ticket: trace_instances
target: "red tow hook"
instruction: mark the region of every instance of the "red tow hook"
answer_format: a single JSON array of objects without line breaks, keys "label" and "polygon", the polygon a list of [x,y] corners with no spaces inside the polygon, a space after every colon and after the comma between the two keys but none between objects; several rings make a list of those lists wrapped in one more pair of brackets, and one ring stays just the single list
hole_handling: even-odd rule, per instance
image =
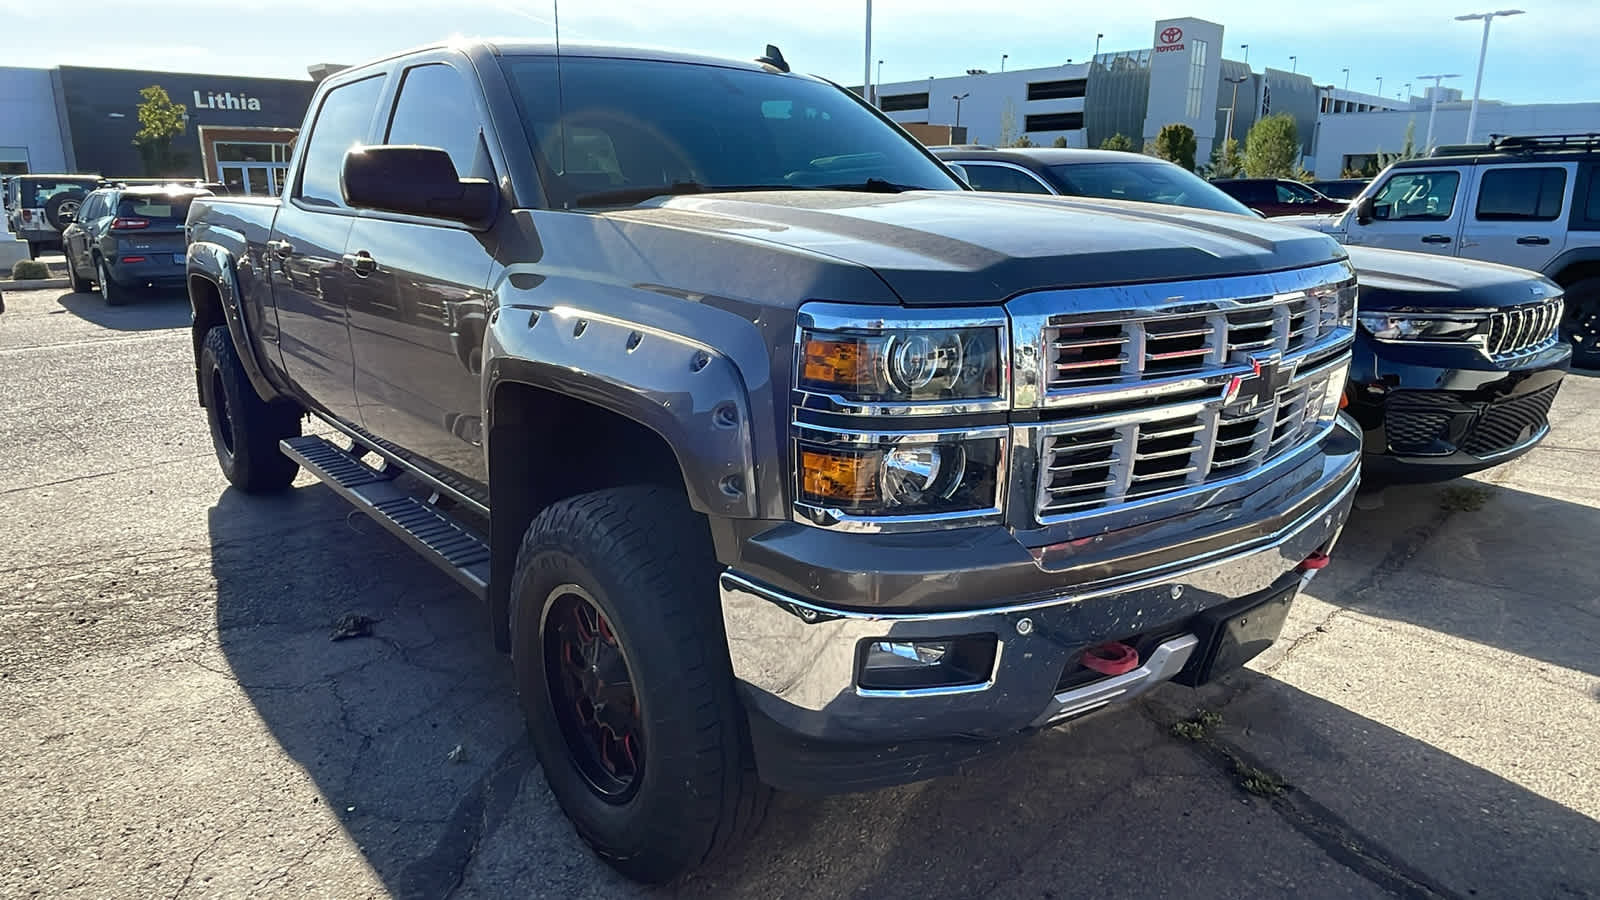
[{"label": "red tow hook", "polygon": [[1328,566],[1332,558],[1326,553],[1319,551],[1315,551],[1303,560],[1301,564],[1297,567],[1297,571],[1303,572],[1320,570]]},{"label": "red tow hook", "polygon": [[1120,642],[1110,642],[1087,649],[1080,660],[1081,665],[1093,671],[1106,675],[1119,675],[1133,670],[1139,663],[1138,652],[1132,647]]}]

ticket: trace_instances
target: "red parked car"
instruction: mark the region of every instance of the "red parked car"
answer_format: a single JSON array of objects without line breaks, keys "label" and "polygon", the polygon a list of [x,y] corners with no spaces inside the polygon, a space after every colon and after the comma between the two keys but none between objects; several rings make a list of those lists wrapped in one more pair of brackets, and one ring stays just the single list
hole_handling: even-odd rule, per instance
[{"label": "red parked car", "polygon": [[1296,180],[1273,178],[1246,178],[1242,179],[1221,179],[1211,183],[1250,208],[1267,217],[1341,212],[1348,206],[1347,202],[1330,198]]}]

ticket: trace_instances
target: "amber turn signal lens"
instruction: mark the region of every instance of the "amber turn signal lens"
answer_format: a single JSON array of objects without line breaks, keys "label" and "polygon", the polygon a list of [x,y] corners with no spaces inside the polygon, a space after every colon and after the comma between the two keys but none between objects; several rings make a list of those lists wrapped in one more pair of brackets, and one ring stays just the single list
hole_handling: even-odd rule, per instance
[{"label": "amber turn signal lens", "polygon": [[877,453],[855,454],[802,448],[800,455],[802,492],[810,499],[851,503],[869,503],[878,499],[877,472]]},{"label": "amber turn signal lens", "polygon": [[1349,405],[1348,393],[1346,390],[1345,392],[1341,392],[1339,404],[1339,409],[1344,409]]},{"label": "amber turn signal lens", "polygon": [[850,339],[832,340],[812,337],[804,343],[802,375],[804,382],[854,391],[870,387],[876,380],[873,369],[876,358],[870,345]]}]

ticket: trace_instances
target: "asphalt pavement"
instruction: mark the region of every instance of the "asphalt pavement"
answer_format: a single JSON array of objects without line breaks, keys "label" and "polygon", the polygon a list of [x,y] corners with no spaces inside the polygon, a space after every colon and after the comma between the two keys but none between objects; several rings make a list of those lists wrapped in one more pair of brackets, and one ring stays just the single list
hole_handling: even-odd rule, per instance
[{"label": "asphalt pavement", "polygon": [[[554,804],[524,734],[506,659],[492,649],[484,611],[452,582],[307,476],[278,498],[249,498],[229,488],[217,468],[195,392],[184,300],[158,296],[110,309],[95,295],[2,287],[7,304],[0,323],[0,798],[0,897],[868,897],[1600,897],[1600,568],[1592,543],[1600,527],[1600,379],[1575,373],[1561,390],[1550,439],[1528,456],[1475,478],[1364,496],[1330,565],[1296,604],[1283,640],[1243,671],[1199,692],[1168,685],[1141,702],[1054,731],[955,776],[860,796],[780,796],[756,841],[673,888],[646,890],[623,881],[589,854]],[[331,641],[336,621],[351,613],[376,619],[371,637]]]}]

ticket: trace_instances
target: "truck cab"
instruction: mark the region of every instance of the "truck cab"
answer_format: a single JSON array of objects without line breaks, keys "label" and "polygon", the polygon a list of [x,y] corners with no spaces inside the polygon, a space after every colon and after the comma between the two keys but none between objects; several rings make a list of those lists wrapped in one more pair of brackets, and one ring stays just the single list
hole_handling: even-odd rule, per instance
[{"label": "truck cab", "polygon": [[554,795],[594,850],[631,878],[661,882],[707,861],[756,826],[772,790],[863,790],[933,777],[1004,744],[1172,682],[1197,685],[1239,666],[1274,640],[1297,590],[1327,563],[1359,481],[1360,433],[1339,408],[1353,337],[1356,282],[1344,250],[1324,235],[1221,214],[979,194],[869,104],[830,82],[793,72],[776,47],[749,62],[628,48],[466,42],[419,50],[342,71],[317,87],[282,199],[198,197],[187,220],[196,384],[223,473],[244,492],[284,490],[304,468],[485,601],[497,645],[509,652],[534,744]]}]

